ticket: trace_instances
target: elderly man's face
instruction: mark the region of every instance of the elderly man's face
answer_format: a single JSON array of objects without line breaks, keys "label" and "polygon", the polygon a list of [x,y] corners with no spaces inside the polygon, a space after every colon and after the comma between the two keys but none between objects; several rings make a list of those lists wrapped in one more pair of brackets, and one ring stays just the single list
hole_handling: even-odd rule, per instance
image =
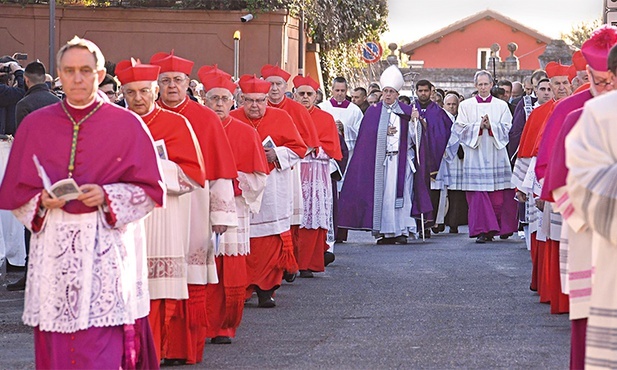
[{"label": "elderly man's face", "polygon": [[219,117],[222,120],[226,119],[229,115],[230,110],[234,103],[233,96],[229,90],[222,88],[214,88],[209,90],[206,94],[205,105],[213,110]]},{"label": "elderly man's face", "polygon": [[591,91],[594,96],[602,94],[613,90],[611,75],[608,71],[594,71],[591,67],[587,66],[587,73],[589,76],[590,83],[590,87]]},{"label": "elderly man's face", "polygon": [[154,107],[158,92],[158,87],[155,81],[136,81],[123,85],[122,89],[124,97],[130,110],[141,116],[145,115],[151,111]]},{"label": "elderly man's face", "polygon": [[308,109],[313,106],[317,97],[315,90],[311,87],[307,85],[303,85],[298,87],[295,92],[294,95],[295,100],[301,104]]},{"label": "elderly man's face", "polygon": [[382,90],[383,94],[383,100],[385,104],[390,105],[394,104],[397,100],[399,95],[397,91],[392,88],[388,87],[387,87]]},{"label": "elderly man's face", "polygon": [[457,96],[453,94],[448,94],[444,100],[444,109],[454,116],[458,115],[458,107],[460,102],[458,97]]},{"label": "elderly man's face", "polygon": [[264,117],[267,106],[267,94],[259,93],[249,93],[243,95],[243,105],[245,112],[246,116],[250,119],[258,119]]},{"label": "elderly man's face", "polygon": [[491,89],[493,85],[493,83],[489,77],[488,75],[482,74],[477,77],[477,81],[475,86],[478,91],[478,95],[483,98],[487,98],[490,94]]},{"label": "elderly man's face", "polygon": [[64,53],[57,69],[58,75],[62,84],[65,95],[67,99],[71,104],[79,106],[85,105],[89,103],[94,99],[98,89],[98,85],[105,75],[105,69],[99,70],[96,69],[96,61],[94,56],[91,52],[84,48],[78,47],[74,47],[69,49]]},{"label": "elderly man's face", "polygon": [[158,84],[160,87],[160,95],[162,102],[169,106],[175,106],[183,102],[186,96],[189,83],[189,79],[187,75],[181,72],[164,72],[159,75]]},{"label": "elderly man's face", "polygon": [[265,80],[272,84],[268,94],[268,98],[271,103],[277,104],[281,102],[285,97],[285,93],[287,88],[287,84],[285,80],[281,77],[277,76],[271,76],[265,79]]},{"label": "elderly man's face", "polygon": [[564,98],[570,96],[572,92],[572,88],[568,78],[568,76],[555,76],[550,79],[551,89],[553,92],[555,100],[559,100]]}]

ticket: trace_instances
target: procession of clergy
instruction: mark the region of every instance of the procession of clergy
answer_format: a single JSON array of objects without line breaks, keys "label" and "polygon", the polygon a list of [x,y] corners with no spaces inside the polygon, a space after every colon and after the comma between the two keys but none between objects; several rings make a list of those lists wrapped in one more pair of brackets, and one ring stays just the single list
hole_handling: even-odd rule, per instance
[{"label": "procession of clergy", "polygon": [[[309,76],[293,77],[294,100],[286,96],[291,75],[277,66],[265,65],[257,75],[242,75],[237,82],[216,66],[203,66],[196,71],[205,91],[204,106],[186,96],[194,63],[173,53],[156,53],[147,64],[133,59],[118,62],[115,69],[128,110],[112,103],[96,89],[105,75],[104,56],[93,42],[76,37],[61,48],[57,57],[58,73],[66,95],[63,101],[32,112],[22,122],[14,140],[0,192],[0,208],[10,210],[32,232],[23,322],[34,327],[36,368],[158,368],[160,364],[200,363],[208,337],[213,344],[231,343],[242,318],[244,306],[256,293],[258,307],[275,308],[275,292],[283,282],[312,277],[334,261],[334,241],[347,229],[371,231],[379,244],[407,244],[408,237],[427,238],[432,228],[443,223],[446,199],[460,191],[468,205],[469,236],[481,244],[509,237],[523,225],[533,267],[531,286],[554,313],[569,313],[572,324],[571,368],[617,368],[617,273],[612,264],[617,259],[616,170],[615,128],[609,120],[617,104],[617,93],[594,98],[612,89],[617,65],[617,28],[601,27],[575,55],[573,67],[552,62],[532,76],[533,91],[513,106],[491,95],[493,76],[483,69],[473,77],[477,94],[461,101],[458,111],[445,110],[430,98],[433,85],[424,79],[415,85],[418,96],[408,105],[398,101],[405,80],[397,66],[386,68],[380,79],[382,101],[362,109],[346,100],[347,84],[344,78],[334,79],[331,98],[315,106],[319,84]],[[31,160],[35,155],[53,182],[72,177],[82,193],[72,202],[49,196]],[[571,80],[588,81],[572,93]],[[446,93],[446,103],[455,95],[458,105],[459,94]]]}]

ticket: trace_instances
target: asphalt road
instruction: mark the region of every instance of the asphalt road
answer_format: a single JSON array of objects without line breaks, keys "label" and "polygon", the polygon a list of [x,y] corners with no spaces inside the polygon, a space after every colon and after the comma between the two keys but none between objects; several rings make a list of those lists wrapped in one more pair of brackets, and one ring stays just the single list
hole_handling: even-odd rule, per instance
[{"label": "asphalt road", "polygon": [[[232,368],[316,369],[492,369],[497,368],[520,369],[567,369],[569,362],[569,323],[567,315],[550,315],[548,305],[538,303],[538,296],[528,289],[530,273],[529,255],[522,240],[513,239],[478,245],[465,234],[439,234],[426,241],[413,241],[407,245],[377,246],[368,233],[350,232],[350,242],[336,245],[336,261],[314,279],[298,279],[293,283],[283,283],[276,296],[277,307],[272,309],[257,308],[256,297],[246,304],[243,322],[232,345],[206,345],[204,361],[200,364],[183,368],[227,369]],[[24,369],[33,367],[32,329],[22,325],[19,318],[23,304],[23,294],[0,290],[0,369]]]}]

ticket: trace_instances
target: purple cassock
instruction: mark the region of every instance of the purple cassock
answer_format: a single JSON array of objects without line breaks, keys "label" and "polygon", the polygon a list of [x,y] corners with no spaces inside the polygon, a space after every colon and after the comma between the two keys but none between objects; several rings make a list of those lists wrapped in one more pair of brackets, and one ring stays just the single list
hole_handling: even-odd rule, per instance
[{"label": "purple cassock", "polygon": [[451,129],[453,123],[445,111],[434,102],[430,102],[424,110],[416,100],[416,108],[421,116],[427,123],[427,129],[422,131],[419,154],[419,164],[417,157],[415,160],[416,171],[414,177],[414,194],[412,202],[412,216],[418,218],[424,213],[425,220],[430,221],[434,221],[433,209],[430,198],[430,184],[431,178],[436,176],[443,158],[444,152],[450,137]]},{"label": "purple cassock", "polygon": [[[368,108],[361,123],[353,155],[348,165],[339,199],[339,226],[345,228],[367,230],[371,230],[375,233],[380,230],[374,223],[373,213],[375,202],[375,189],[383,189],[383,176],[379,176],[376,172],[376,168],[382,167],[385,160],[385,131],[380,132],[380,118],[382,113],[383,101]],[[398,158],[397,199],[402,201],[403,197],[409,195],[404,193],[405,170],[407,163],[407,154],[409,122],[411,107],[401,103],[397,103],[402,111],[400,122],[401,127]],[[381,128],[387,130],[387,125]],[[382,139],[379,143],[378,136]]]},{"label": "purple cassock", "polygon": [[[153,160],[146,161],[142,153],[150,153],[154,150],[151,139],[145,127],[137,117],[133,115],[133,122],[127,122],[127,111],[119,106],[106,103],[91,117],[82,124],[79,131],[73,178],[79,186],[91,183],[101,185],[123,182],[140,186],[157,204],[162,205],[164,193],[157,162]],[[24,119],[16,135],[6,169],[6,175],[0,189],[0,209],[14,210],[22,206],[44,189],[33,160],[33,155],[37,156],[52,183],[67,178],[73,131],[73,125],[63,110],[60,102],[32,112]],[[97,211],[97,207],[88,207],[78,201],[70,201],[63,208],[64,212],[79,214]],[[67,109],[77,123],[94,108],[96,104],[82,110],[74,109],[67,104]]]},{"label": "purple cassock", "polygon": [[[545,171],[548,163],[553,154],[554,144],[566,117],[569,113],[584,106],[585,102],[589,100],[593,97],[589,89],[573,95],[557,103],[547,121],[542,137],[539,148],[535,170],[538,179],[543,179],[545,176]],[[544,199],[545,193],[543,190],[541,198]]]},{"label": "purple cassock", "polygon": [[545,171],[545,180],[542,189],[541,199],[551,201],[557,201],[552,199],[552,191],[566,185],[566,182],[568,171],[566,164],[566,156],[565,143],[566,137],[575,125],[583,112],[583,108],[580,108],[571,112],[566,117],[562,125],[559,133],[554,141],[552,155],[549,159],[549,163]]},{"label": "purple cassock", "polygon": [[[67,110],[77,123],[98,107],[97,111],[85,120],[80,126],[77,142],[73,178],[78,185],[89,184],[104,185],[126,183],[138,186],[158,205],[163,205],[165,192],[153,143],[145,125],[136,115],[111,103],[102,103],[99,96],[91,106],[78,110],[66,105]],[[73,124],[63,109],[60,102],[30,113],[21,123],[13,144],[0,192],[0,209],[17,210],[43,191],[43,185],[33,161],[33,155],[37,156],[52,182],[67,178],[73,135]],[[147,318],[142,318],[131,324],[100,327],[90,325],[87,329],[70,332],[62,331],[45,331],[36,326],[34,335],[37,368],[119,368],[122,363],[132,364],[136,361],[146,368],[158,366],[154,348],[144,350],[152,340]],[[62,210],[72,214],[84,214],[98,211],[98,207],[88,207],[79,201],[69,201]],[[30,269],[27,283],[31,285],[32,271],[41,271],[41,257],[29,261]],[[39,299],[37,289],[26,287],[26,306]],[[86,254],[93,251],[78,250],[75,254]],[[45,250],[46,245],[38,244],[39,250]],[[140,351],[140,356],[133,356],[133,350]],[[76,271],[83,271],[85,266],[79,265]],[[59,324],[64,318],[54,318]],[[60,304],[54,301],[49,306]]]}]

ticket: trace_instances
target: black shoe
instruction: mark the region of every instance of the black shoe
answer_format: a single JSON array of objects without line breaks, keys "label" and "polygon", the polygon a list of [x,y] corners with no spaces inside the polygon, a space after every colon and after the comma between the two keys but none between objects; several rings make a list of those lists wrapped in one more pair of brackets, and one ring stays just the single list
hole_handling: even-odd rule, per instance
[{"label": "black shoe", "polygon": [[[430,229],[425,229],[424,232],[424,238],[427,239],[431,237],[431,229],[429,228]],[[422,237],[422,233],[421,231],[419,236]]]},{"label": "black shoe", "polygon": [[299,278],[313,278],[314,276],[313,272],[309,270],[300,270]]},{"label": "black shoe", "polygon": [[186,359],[162,359],[161,363],[161,367],[174,366],[179,366],[186,365]]},{"label": "black shoe", "polygon": [[456,234],[459,232],[458,229],[458,227],[450,227],[449,229],[449,233]]},{"label": "black shoe", "polygon": [[513,235],[513,233],[508,233],[510,234],[500,235],[499,239],[500,238],[502,240],[506,240]]},{"label": "black shoe", "polygon": [[258,307],[265,308],[272,308],[276,306],[275,302],[272,296],[274,289],[266,291],[256,288],[256,292],[258,297]]},{"label": "black shoe", "polygon": [[486,243],[488,240],[489,242],[489,237],[485,234],[481,234],[477,237],[476,242],[477,243],[483,244]]},{"label": "black shoe", "polygon": [[395,243],[398,244],[407,244],[407,236],[403,235],[402,235],[395,238]]},{"label": "black shoe", "polygon": [[445,224],[439,224],[431,228],[432,232],[436,234],[439,234],[437,233],[445,231]]},{"label": "black shoe", "polygon": [[330,252],[325,252],[324,255],[324,267],[326,267],[330,264],[335,261],[335,257],[334,253]]},{"label": "black shoe", "polygon": [[396,244],[396,238],[389,238],[383,237],[379,239],[378,239],[376,243],[378,245],[391,245]]},{"label": "black shoe", "polygon": [[290,283],[294,282],[296,278],[296,274],[285,271],[283,277],[283,278],[286,282]]},{"label": "black shoe", "polygon": [[226,336],[218,336],[213,338],[212,338],[210,342],[212,344],[230,344],[232,343],[232,339],[230,337]]},{"label": "black shoe", "polygon": [[24,276],[15,282],[11,283],[7,285],[7,290],[10,291],[21,291],[25,290],[26,281],[26,277],[24,274]]}]

